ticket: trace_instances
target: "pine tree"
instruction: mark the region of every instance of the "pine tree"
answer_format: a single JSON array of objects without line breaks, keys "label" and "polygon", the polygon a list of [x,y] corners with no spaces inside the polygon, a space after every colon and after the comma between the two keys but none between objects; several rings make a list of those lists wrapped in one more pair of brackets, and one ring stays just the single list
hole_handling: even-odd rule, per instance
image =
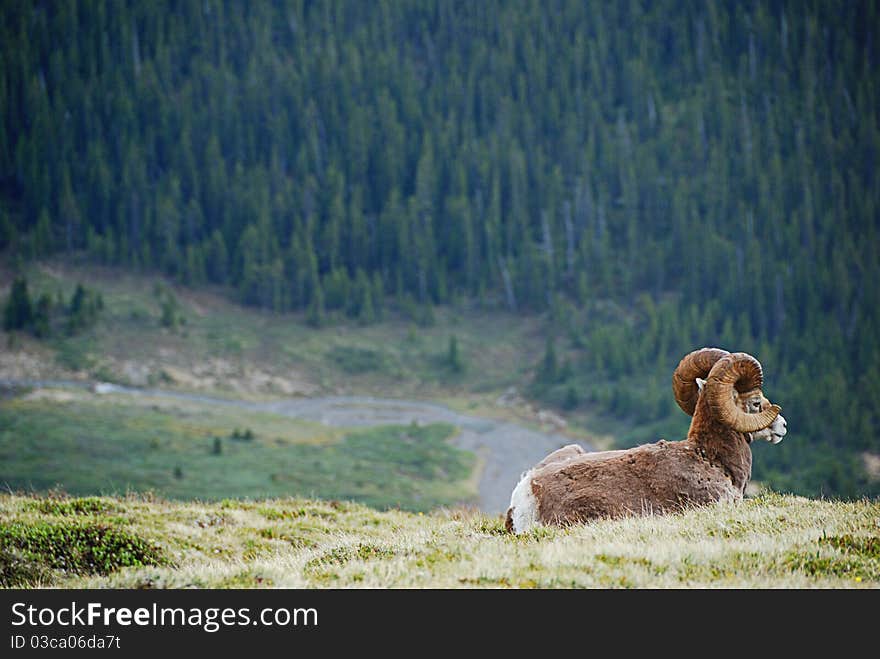
[{"label": "pine tree", "polygon": [[209,281],[219,284],[227,283],[229,263],[228,251],[222,233],[219,229],[215,229],[211,235],[209,240],[205,262],[206,275]]},{"label": "pine tree", "polygon": [[67,335],[73,335],[93,325],[96,321],[103,306],[103,298],[96,292],[88,289],[80,283],[78,283],[68,305],[66,327]]},{"label": "pine tree", "polygon": [[15,228],[10,219],[5,209],[0,209],[0,250],[5,250],[11,246],[17,234]]},{"label": "pine tree", "polygon": [[371,295],[375,310],[375,314],[376,320],[381,320],[383,317],[383,311],[384,289],[382,278],[379,272],[375,272],[372,279],[372,290]]},{"label": "pine tree", "polygon": [[373,293],[371,281],[364,270],[358,269],[354,282],[350,289],[347,312],[350,317],[357,317],[362,324],[370,324],[376,321],[376,315],[373,300]]},{"label": "pine tree", "polygon": [[68,168],[64,167],[62,175],[62,181],[61,196],[59,202],[61,218],[64,224],[65,246],[68,251],[77,246],[78,238],[80,227],[80,214],[77,202],[73,192]]},{"label": "pine tree", "polygon": [[548,336],[545,345],[545,352],[535,378],[536,382],[542,384],[552,384],[558,381],[558,366],[554,340]]},{"label": "pine tree", "polygon": [[179,302],[174,294],[169,290],[163,289],[160,301],[161,312],[160,325],[165,328],[172,330],[176,330],[183,320],[181,315]]},{"label": "pine tree", "polygon": [[312,327],[319,328],[323,326],[325,322],[324,297],[320,284],[318,284],[313,292],[307,315],[307,321]]},{"label": "pine tree", "polygon": [[48,212],[44,207],[40,213],[34,235],[34,252],[37,257],[44,256],[51,253],[54,248],[52,237],[52,227]]},{"label": "pine tree", "polygon": [[452,335],[449,340],[447,355],[447,363],[450,369],[454,373],[460,373],[464,371],[464,364],[460,355],[458,345],[458,340],[456,336]]},{"label": "pine tree", "polygon": [[374,308],[371,288],[368,283],[363,289],[363,296],[358,315],[358,320],[361,325],[368,325],[374,323],[376,319],[376,316]]},{"label": "pine tree", "polygon": [[30,328],[34,318],[34,312],[28,290],[26,278],[20,277],[15,279],[12,285],[10,295],[4,310],[4,330],[8,332],[15,330],[21,330]]},{"label": "pine tree", "polygon": [[571,410],[576,409],[580,402],[580,396],[577,389],[574,385],[569,385],[566,390],[565,398],[563,404],[563,408],[570,411]]},{"label": "pine tree", "polygon": [[44,292],[38,299],[34,313],[33,324],[33,329],[34,335],[38,338],[46,338],[50,336],[51,332],[51,319],[53,307],[52,298],[50,294]]}]

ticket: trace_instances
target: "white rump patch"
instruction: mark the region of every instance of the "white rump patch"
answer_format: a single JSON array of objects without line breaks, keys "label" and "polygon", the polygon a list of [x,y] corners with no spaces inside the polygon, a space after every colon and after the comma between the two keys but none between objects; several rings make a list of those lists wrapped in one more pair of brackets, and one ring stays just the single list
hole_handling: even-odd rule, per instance
[{"label": "white rump patch", "polygon": [[514,534],[521,534],[539,525],[538,518],[537,501],[531,487],[533,470],[529,470],[523,474],[522,478],[512,492],[510,504]]}]

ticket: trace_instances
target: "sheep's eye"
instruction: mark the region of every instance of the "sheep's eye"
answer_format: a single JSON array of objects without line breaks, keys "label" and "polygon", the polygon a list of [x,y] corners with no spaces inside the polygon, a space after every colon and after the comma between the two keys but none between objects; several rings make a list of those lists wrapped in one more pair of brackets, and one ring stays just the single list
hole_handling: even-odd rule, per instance
[{"label": "sheep's eye", "polygon": [[756,411],[760,411],[761,406],[761,402],[759,401],[752,401],[751,405],[754,410]]}]

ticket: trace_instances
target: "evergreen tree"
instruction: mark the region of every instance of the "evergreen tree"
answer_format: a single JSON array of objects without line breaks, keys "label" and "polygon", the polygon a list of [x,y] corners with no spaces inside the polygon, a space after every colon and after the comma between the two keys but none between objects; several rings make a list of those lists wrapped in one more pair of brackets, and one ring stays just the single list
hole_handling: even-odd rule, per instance
[{"label": "evergreen tree", "polygon": [[383,317],[383,301],[385,296],[384,291],[384,287],[381,275],[377,272],[373,274],[372,282],[371,297],[375,310],[375,314],[376,320],[381,320]]},{"label": "evergreen tree", "polygon": [[307,321],[312,327],[319,328],[323,326],[325,322],[324,295],[321,287],[319,284],[314,291],[312,297],[307,314]]},{"label": "evergreen tree", "polygon": [[44,207],[40,213],[33,237],[35,255],[39,257],[44,256],[52,252],[54,247],[52,237],[52,227],[48,212]]},{"label": "evergreen tree", "polygon": [[376,319],[376,315],[373,304],[373,299],[371,287],[368,285],[363,290],[363,296],[358,315],[359,322],[363,325],[368,325],[374,323]]},{"label": "evergreen tree", "polygon": [[0,209],[0,250],[5,250],[10,248],[16,235],[16,230],[8,215],[4,209]]},{"label": "evergreen tree", "polygon": [[563,404],[563,408],[570,411],[578,407],[580,401],[580,397],[576,387],[573,385],[569,385],[566,390],[565,398]]},{"label": "evergreen tree", "polygon": [[211,235],[207,248],[207,254],[205,260],[205,269],[207,278],[210,282],[218,284],[223,284],[227,282],[229,263],[228,251],[221,230],[215,229]]},{"label": "evergreen tree", "polygon": [[28,290],[27,282],[25,278],[19,277],[14,280],[12,285],[10,295],[7,301],[4,311],[4,330],[8,332],[15,330],[22,330],[30,328],[34,319],[34,312]]},{"label": "evergreen tree", "polygon": [[89,327],[94,324],[103,305],[103,301],[99,295],[78,283],[68,305],[68,315],[66,325],[66,331],[68,335],[73,335]]},{"label": "evergreen tree", "polygon": [[33,324],[33,329],[34,335],[38,338],[46,338],[50,336],[51,332],[51,322],[53,306],[51,295],[44,292],[39,297],[34,311]]},{"label": "evergreen tree", "polygon": [[545,351],[540,365],[535,377],[536,382],[542,384],[554,384],[559,378],[557,359],[554,340],[548,336],[545,345]]},{"label": "evergreen tree", "polygon": [[160,287],[160,307],[161,311],[160,320],[160,326],[174,331],[185,321],[181,311],[179,302],[174,294],[165,287]]},{"label": "evergreen tree", "polygon": [[464,371],[464,363],[460,355],[458,345],[458,340],[456,336],[452,335],[449,340],[447,355],[447,363],[450,369],[454,373],[460,373]]}]

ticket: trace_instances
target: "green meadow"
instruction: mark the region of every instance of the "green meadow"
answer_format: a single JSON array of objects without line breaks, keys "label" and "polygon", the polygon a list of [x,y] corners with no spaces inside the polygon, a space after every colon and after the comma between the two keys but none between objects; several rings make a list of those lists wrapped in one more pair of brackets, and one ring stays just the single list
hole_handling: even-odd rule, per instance
[{"label": "green meadow", "polygon": [[156,400],[137,400],[128,395],[99,397],[83,392],[43,390],[37,395],[0,402],[0,482],[12,490],[48,491],[56,488],[75,494],[150,492],[173,499],[210,499],[294,496],[358,501],[377,508],[398,507],[422,512],[437,506],[469,503],[476,493],[471,478],[476,456],[454,448],[447,441],[456,430],[448,424],[373,427],[368,429],[342,429],[278,415],[226,409],[187,401],[170,403]]}]

